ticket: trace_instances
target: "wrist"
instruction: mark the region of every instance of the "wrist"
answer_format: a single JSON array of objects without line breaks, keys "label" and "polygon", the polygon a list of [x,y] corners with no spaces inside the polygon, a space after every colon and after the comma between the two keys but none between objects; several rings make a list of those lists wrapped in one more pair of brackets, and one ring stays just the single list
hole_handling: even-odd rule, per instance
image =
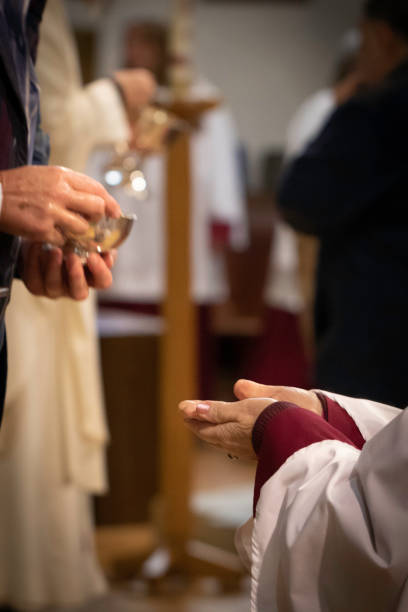
[{"label": "wrist", "polygon": [[284,411],[289,407],[294,405],[290,403],[281,401],[277,401],[266,407],[260,414],[256,420],[252,432],[252,446],[257,456],[258,456],[261,448],[265,430],[271,420],[272,420],[279,414]]}]

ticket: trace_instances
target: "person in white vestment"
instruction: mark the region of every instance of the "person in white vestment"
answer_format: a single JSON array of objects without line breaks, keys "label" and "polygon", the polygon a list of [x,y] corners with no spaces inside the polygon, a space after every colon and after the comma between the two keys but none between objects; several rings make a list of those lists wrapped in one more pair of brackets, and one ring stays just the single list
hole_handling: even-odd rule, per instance
[{"label": "person in white vestment", "polygon": [[227,451],[230,457],[254,458],[258,461],[254,492],[254,515],[236,534],[236,547],[251,574],[251,612],[389,612],[405,612],[408,608],[408,413],[397,408],[362,399],[355,399],[331,393],[262,385],[241,379],[235,384],[236,403],[184,401],[180,406],[185,423],[199,438]]},{"label": "person in white vestment", "polygon": [[[247,240],[247,223],[242,186],[240,181],[237,160],[238,143],[234,124],[229,110],[223,106],[205,114],[192,140],[193,204],[192,234],[193,254],[192,293],[197,304],[217,303],[225,300],[228,293],[223,252],[213,248],[212,230],[226,226],[229,235],[228,242],[233,248],[243,248]],[[157,303],[163,299],[165,288],[165,157],[155,154],[147,157],[143,164],[143,172],[146,177],[149,193],[145,201],[139,202],[121,187],[108,187],[125,212],[137,212],[138,219],[129,238],[121,248],[114,270],[114,285],[103,295],[103,299],[122,302]],[[113,154],[109,149],[93,153],[87,167],[88,174],[103,180],[103,170]],[[217,90],[202,80],[193,86],[194,95],[217,97]]]},{"label": "person in white vestment", "polygon": [[[90,495],[104,492],[107,486],[104,454],[108,436],[104,415],[98,356],[93,297],[77,304],[65,298],[56,302],[31,296],[18,280],[13,286],[12,307],[8,310],[9,378],[4,421],[0,434],[0,601],[22,610],[35,610],[50,606],[75,605],[106,591],[106,584],[94,552]],[[50,134],[52,163],[83,171],[92,147],[129,137],[128,110],[134,111],[149,100],[154,90],[154,78],[144,70],[115,74],[117,83],[105,78],[82,87],[76,47],[65,12],[62,0],[49,0],[43,17],[36,70],[40,81],[43,128]]]},{"label": "person in white vestment", "polygon": [[[226,301],[229,291],[226,269],[225,253],[227,249],[240,250],[247,246],[248,234],[246,204],[239,166],[239,141],[232,115],[217,88],[201,77],[197,77],[190,88],[189,96],[194,99],[220,100],[219,106],[203,114],[191,140],[192,206],[191,240],[192,248],[192,264],[191,283],[194,302],[199,306],[200,336],[200,386],[204,394],[210,393],[212,362],[208,315],[208,306]],[[136,212],[138,220],[129,238],[122,248],[115,266],[113,287],[100,297],[106,305],[123,307],[138,311],[154,311],[164,298],[166,281],[165,248],[165,156],[155,154],[146,157],[143,163],[143,172],[147,180],[148,194],[146,201],[139,202],[121,187],[107,187],[118,201],[125,212]],[[168,90],[166,78],[168,57],[166,44],[167,28],[159,23],[141,22],[130,27],[127,33],[125,65],[129,67],[144,67],[153,71],[160,86],[159,95],[165,96]],[[106,149],[93,153],[87,168],[88,174],[103,181],[104,170],[113,153]]]}]

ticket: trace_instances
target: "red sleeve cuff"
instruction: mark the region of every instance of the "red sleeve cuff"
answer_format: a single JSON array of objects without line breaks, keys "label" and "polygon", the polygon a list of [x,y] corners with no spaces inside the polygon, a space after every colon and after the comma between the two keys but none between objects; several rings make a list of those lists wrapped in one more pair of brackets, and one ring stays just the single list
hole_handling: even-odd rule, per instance
[{"label": "red sleeve cuff", "polygon": [[285,462],[295,452],[314,443],[325,440],[338,440],[355,446],[353,442],[343,433],[315,413],[290,403],[284,402],[275,402],[269,406],[260,414],[254,426],[252,434],[252,441],[254,449],[258,457],[258,465],[255,479],[254,500],[254,513],[262,486]]},{"label": "red sleeve cuff", "polygon": [[224,246],[229,244],[230,238],[230,229],[231,229],[229,224],[218,221],[211,221],[211,239],[213,246]]},{"label": "red sleeve cuff", "polygon": [[336,401],[321,393],[316,393],[322,405],[324,418],[329,423],[349,438],[355,446],[361,450],[365,444],[365,440],[353,419],[350,416]]}]

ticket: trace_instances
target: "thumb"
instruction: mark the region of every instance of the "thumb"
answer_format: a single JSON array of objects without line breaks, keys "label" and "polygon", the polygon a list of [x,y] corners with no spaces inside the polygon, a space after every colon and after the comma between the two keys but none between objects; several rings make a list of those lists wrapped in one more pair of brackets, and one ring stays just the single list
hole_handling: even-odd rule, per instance
[{"label": "thumb", "polygon": [[274,397],[275,386],[266,385],[243,379],[240,379],[235,383],[234,388],[234,393],[237,399],[241,400],[249,398],[266,397]]}]

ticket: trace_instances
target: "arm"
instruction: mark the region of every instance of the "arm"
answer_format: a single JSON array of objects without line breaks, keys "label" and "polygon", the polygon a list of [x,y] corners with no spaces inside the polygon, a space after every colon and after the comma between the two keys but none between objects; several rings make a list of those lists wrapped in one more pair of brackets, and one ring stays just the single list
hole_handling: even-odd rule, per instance
[{"label": "arm", "polygon": [[[408,559],[406,510],[408,501],[407,475],[408,471],[408,413],[402,413],[367,443],[361,453],[350,444],[329,440],[307,446],[292,456],[263,486],[257,508],[257,515],[252,534],[252,573],[256,588],[256,596],[259,609],[271,609],[278,604],[283,609],[292,608],[296,599],[300,597],[307,609],[333,609],[354,611],[367,610],[374,612],[393,609],[404,610],[402,600],[407,597],[406,586]],[[308,426],[303,423],[304,435],[311,435]],[[402,606],[397,608],[400,597]]]},{"label": "arm", "polygon": [[[288,402],[275,402],[265,409],[256,420],[252,433],[252,444],[258,459],[254,491],[254,514],[262,487],[280,468],[289,458],[301,449],[324,440],[338,440],[361,450],[365,440],[360,436],[353,436],[352,428],[350,428],[351,437],[332,425],[320,416],[296,405]],[[336,415],[336,406],[339,410],[343,410],[337,405],[331,407],[332,412]]]},{"label": "arm", "polygon": [[379,155],[380,145],[376,118],[370,109],[353,100],[337,109],[319,136],[302,155],[289,164],[283,175],[278,195],[278,200],[283,216],[295,228],[303,232],[319,235],[337,231],[364,215],[378,198],[385,192],[395,179],[395,174],[401,170],[396,164],[389,164]]},{"label": "arm", "polygon": [[317,414],[324,417],[329,423],[352,440],[355,445],[361,448],[361,439],[369,440],[393,419],[400,414],[400,409],[365,399],[348,397],[327,391],[321,391],[317,390],[309,391],[292,387],[259,384],[248,380],[242,379],[235,382],[234,393],[239,400],[250,398],[263,398],[268,397],[274,400],[293,403]]},{"label": "arm", "polygon": [[[260,495],[256,507],[256,518],[245,526],[237,540],[237,546],[250,562],[253,582],[253,595],[256,609],[340,610],[380,612],[390,609],[404,610],[395,606],[407,580],[408,550],[406,539],[406,525],[408,452],[406,442],[408,431],[408,413],[399,413],[359,451],[350,439],[323,419],[317,394],[289,388],[275,387],[277,396],[295,392],[307,409],[280,401],[275,403],[265,397],[250,398],[233,404],[222,402],[185,402],[180,405],[186,424],[203,440],[242,456],[250,456],[249,447],[253,431],[253,448],[258,454],[258,474],[263,480],[257,484]],[[242,394],[249,381],[239,381],[235,387],[236,395]],[[363,413],[368,405],[362,400]],[[268,474],[260,474],[261,469],[269,470]]]}]

